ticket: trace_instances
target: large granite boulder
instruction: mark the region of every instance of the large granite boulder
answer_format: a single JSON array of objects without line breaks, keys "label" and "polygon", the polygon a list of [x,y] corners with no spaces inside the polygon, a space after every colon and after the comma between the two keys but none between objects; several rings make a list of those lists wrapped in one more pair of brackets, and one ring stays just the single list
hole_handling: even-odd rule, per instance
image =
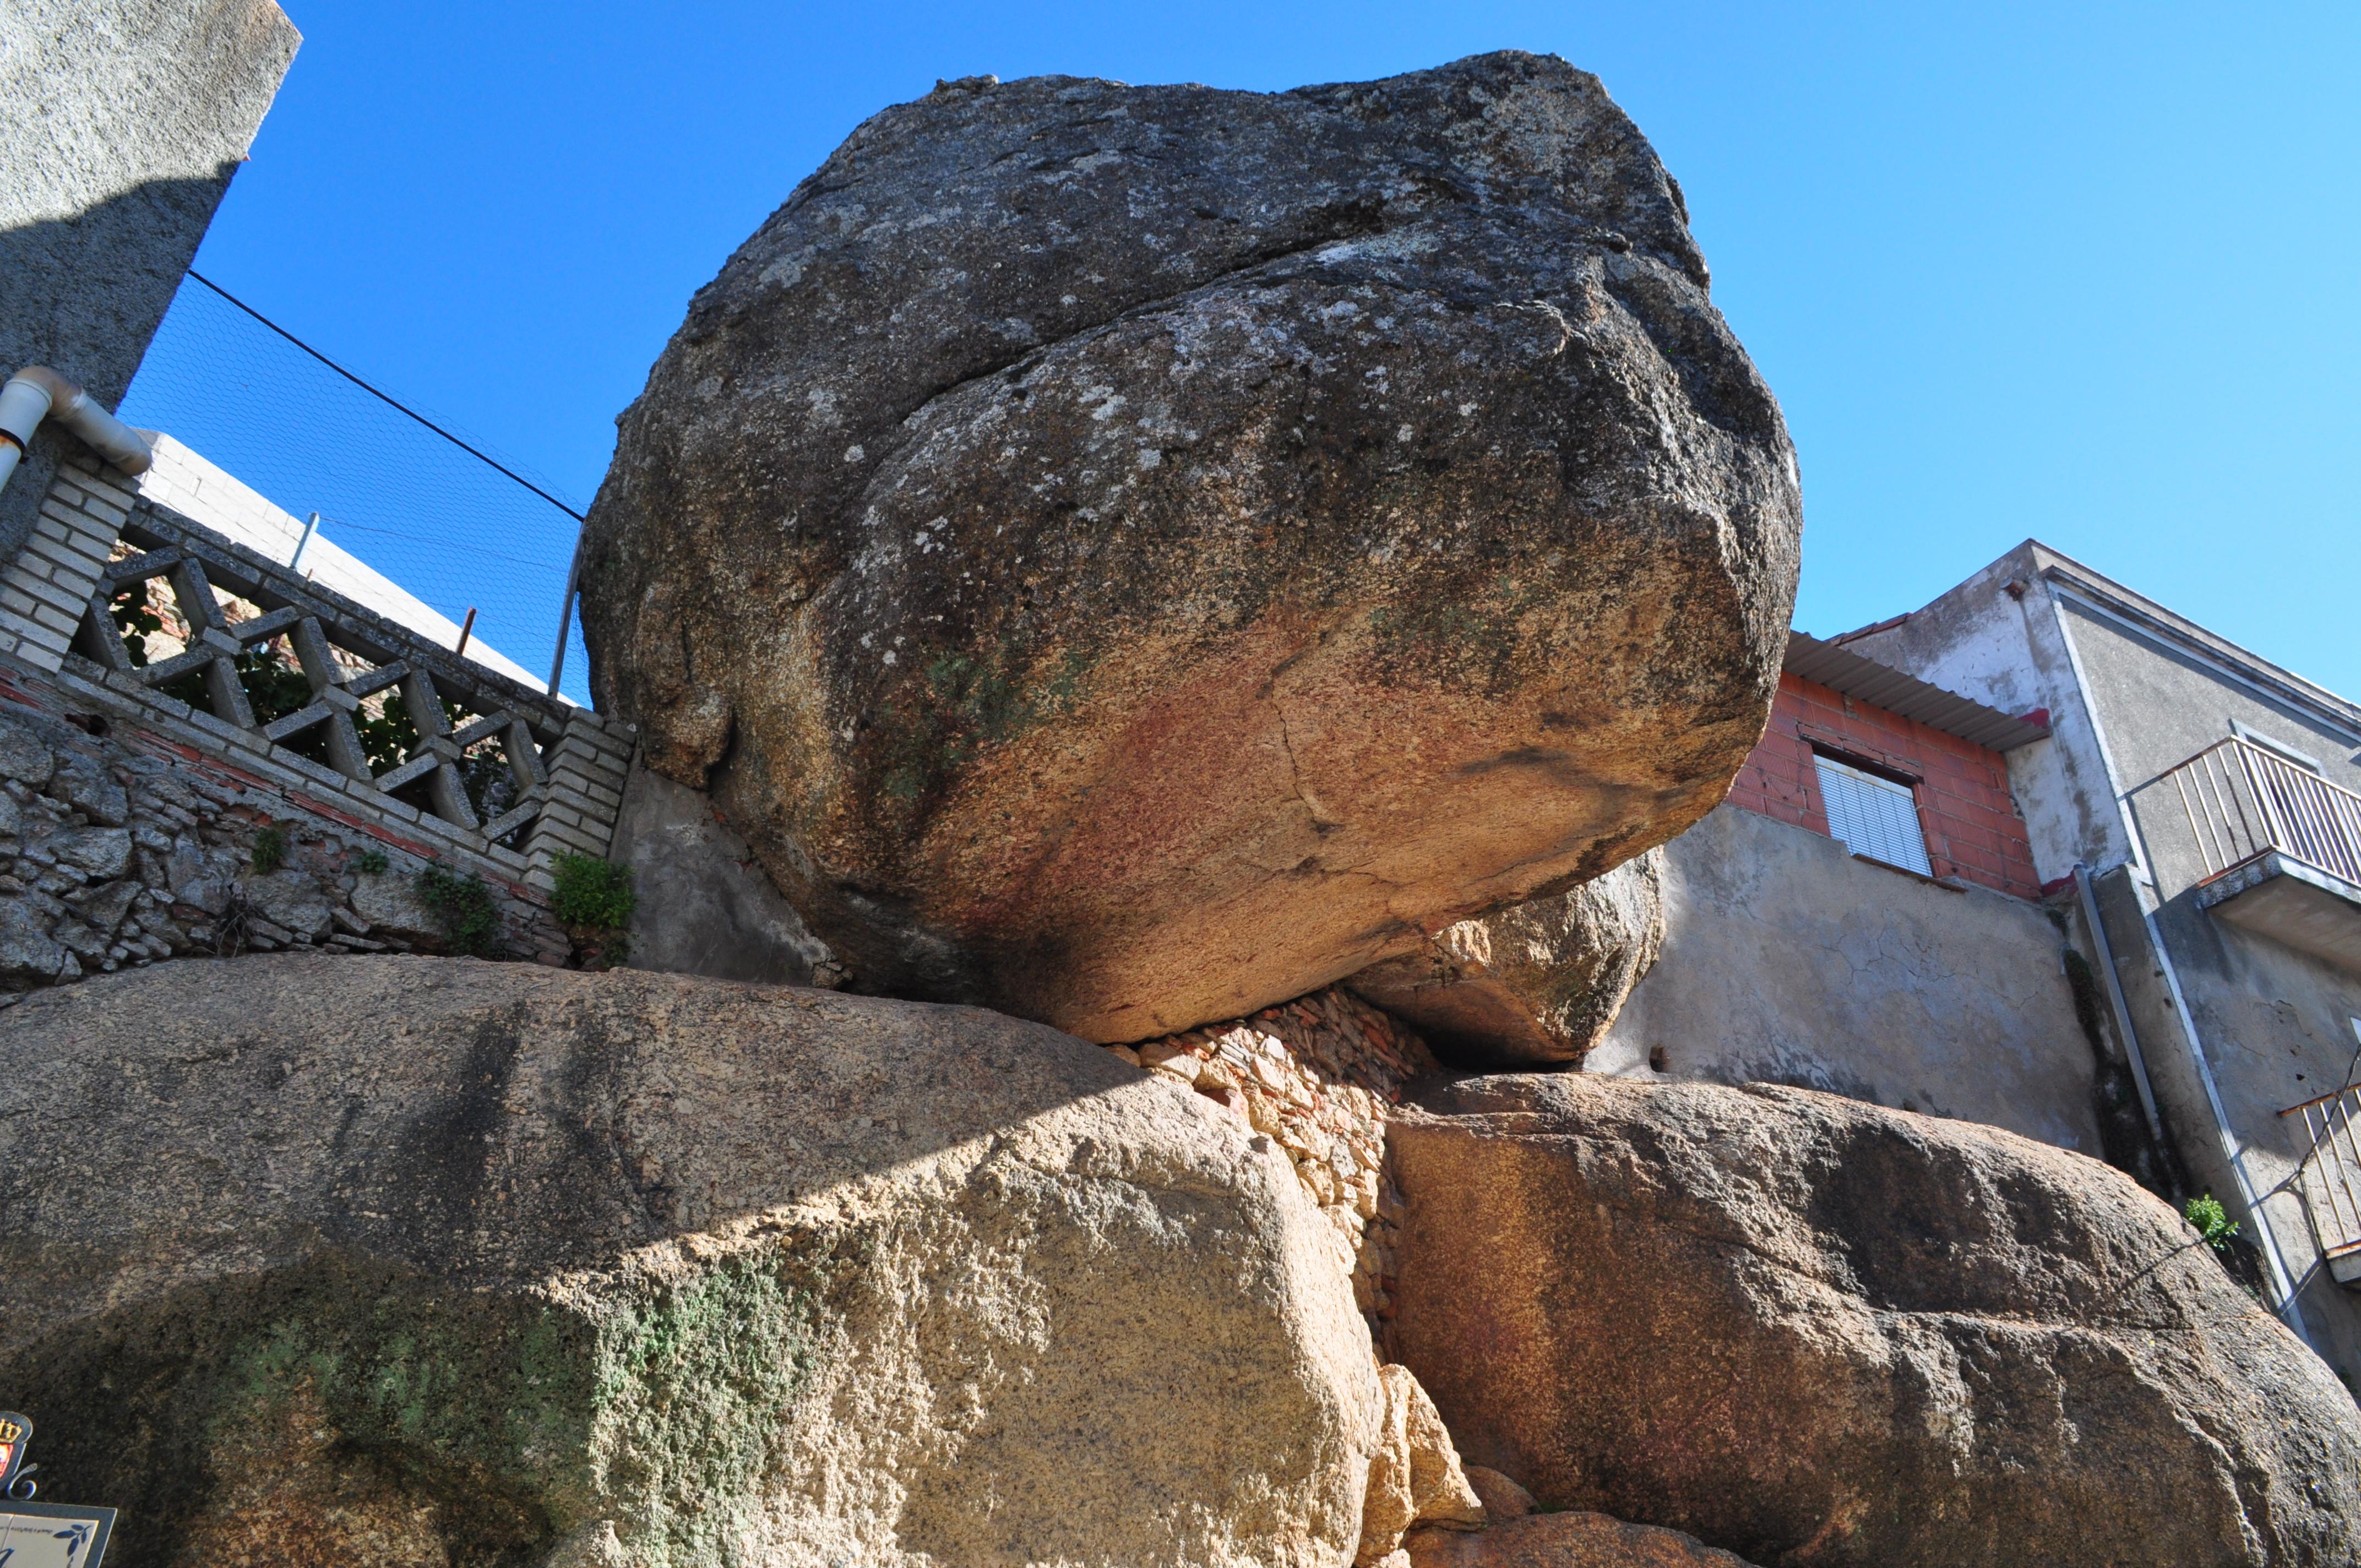
[{"label": "large granite boulder", "polygon": [[1268,94],[1058,78],[956,81],[864,123],[702,290],[631,410],[584,538],[583,616],[601,704],[635,719],[655,770],[708,789],[856,991],[988,1003],[1105,1042],[1148,1038],[1314,991],[1464,917],[1597,875],[1708,811],[1761,732],[1786,633],[1801,529],[1796,468],[1777,406],[1713,305],[1677,186],[1596,79],[1555,59],[1505,52],[1384,81]]},{"label": "large granite boulder", "polygon": [[2328,1368],[2228,1277],[2175,1214],[2110,1167],[2010,1135],[1789,1088],[1641,1083],[1577,1074],[1463,1080],[1395,1122],[1389,1135],[1401,1193],[1392,1349],[1431,1392],[1467,1462],[1512,1475],[1543,1504],[1677,1529],[1755,1563],[1839,1568],[2083,1568],[2103,1563],[2329,1567],[2361,1556],[2361,1416]]},{"label": "large granite boulder", "polygon": [[1389,1401],[1327,1229],[1275,1146],[1202,1097],[1047,1028],[972,1010],[623,972],[592,975],[444,959],[278,957],[170,965],[32,996],[9,1012],[0,1099],[0,1388],[38,1421],[45,1495],[119,1506],[125,1563],[624,1565],[1217,1564],[1330,1568],[1353,1557]]},{"label": "large granite boulder", "polygon": [[1432,1046],[1456,1064],[1468,1067],[1577,1062],[1605,1036],[1630,993],[1655,961],[1666,930],[1663,894],[1664,850],[1660,846],[1568,891],[1456,923],[1412,951],[1367,969],[1352,978],[1347,989],[1415,1026]]}]

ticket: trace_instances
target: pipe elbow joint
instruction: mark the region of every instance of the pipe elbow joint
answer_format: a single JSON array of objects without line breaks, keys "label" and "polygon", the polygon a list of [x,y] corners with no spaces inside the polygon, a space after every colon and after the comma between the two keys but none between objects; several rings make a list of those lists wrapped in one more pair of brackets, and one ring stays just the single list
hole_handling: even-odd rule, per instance
[{"label": "pipe elbow joint", "polygon": [[132,476],[144,472],[153,464],[152,449],[137,432],[98,405],[83,389],[49,368],[37,366],[17,370],[0,388],[0,445],[13,448],[10,456],[19,455],[43,419],[53,417],[118,469]]}]

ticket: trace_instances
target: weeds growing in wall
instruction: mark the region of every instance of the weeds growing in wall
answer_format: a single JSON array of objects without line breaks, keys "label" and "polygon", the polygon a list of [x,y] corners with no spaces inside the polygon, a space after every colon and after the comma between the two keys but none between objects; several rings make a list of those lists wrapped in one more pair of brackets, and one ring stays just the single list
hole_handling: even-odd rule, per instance
[{"label": "weeds growing in wall", "polygon": [[554,866],[555,886],[551,905],[552,913],[573,940],[583,968],[604,970],[622,962],[630,948],[624,930],[637,904],[630,868],[593,856],[567,851],[558,857]]},{"label": "weeds growing in wall", "polygon": [[455,954],[488,958],[499,955],[498,914],[490,890],[480,877],[433,865],[419,874],[418,887],[421,899],[441,926],[446,948]]}]

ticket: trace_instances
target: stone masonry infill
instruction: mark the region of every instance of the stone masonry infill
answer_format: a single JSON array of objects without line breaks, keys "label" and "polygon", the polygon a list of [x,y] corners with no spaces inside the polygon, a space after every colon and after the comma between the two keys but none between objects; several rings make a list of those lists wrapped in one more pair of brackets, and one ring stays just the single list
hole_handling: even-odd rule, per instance
[{"label": "stone masonry infill", "polygon": [[[570,946],[536,892],[500,866],[360,818],[305,792],[306,782],[258,759],[224,760],[139,723],[115,693],[37,674],[0,657],[0,1009],[35,989],[163,959],[282,948],[330,952],[437,950],[443,924],[420,898],[419,876],[433,865],[483,877],[499,921],[496,943],[510,955],[564,964]],[[284,837],[283,861],[273,872],[256,870],[256,842],[271,828]]]},{"label": "stone masonry infill", "polygon": [[1410,1081],[1441,1069],[1423,1041],[1400,1022],[1334,986],[1231,1023],[1216,1024],[1137,1045],[1105,1047],[1126,1062],[1173,1077],[1240,1117],[1287,1154],[1300,1180],[1331,1223],[1340,1266],[1351,1275],[1356,1299],[1381,1345],[1391,1311],[1393,1239],[1402,1201],[1385,1172],[1385,1125]]},{"label": "stone masonry infill", "polygon": [[[82,450],[65,461],[42,504],[36,532],[15,559],[0,565],[0,665],[21,663],[28,676],[49,675],[82,707],[114,711],[176,746],[267,779],[273,786],[312,802],[320,813],[503,883],[522,884],[517,896],[544,905],[555,885],[554,864],[563,852],[606,856],[635,743],[630,725],[563,704],[562,733],[540,753],[542,804],[519,849],[476,835],[245,728],[164,696],[134,671],[108,670],[75,649],[126,525],[151,517],[266,581],[276,581],[323,616],[448,681],[457,663],[447,650],[296,578],[268,560],[124,488],[129,481]],[[461,676],[507,701],[548,707],[551,701],[470,666]]]}]

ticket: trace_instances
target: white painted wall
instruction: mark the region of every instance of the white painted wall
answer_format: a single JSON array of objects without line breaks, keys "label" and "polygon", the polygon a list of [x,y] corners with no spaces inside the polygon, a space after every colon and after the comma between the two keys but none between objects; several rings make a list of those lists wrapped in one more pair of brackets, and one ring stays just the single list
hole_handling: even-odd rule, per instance
[{"label": "white painted wall", "polygon": [[[136,482],[139,493],[284,565],[291,563],[303,532],[303,522],[170,434],[151,433],[156,461]],[[456,648],[462,627],[324,536],[331,525],[324,522],[303,551],[302,568],[305,577],[446,648]],[[466,658],[536,690],[545,682],[477,636],[469,637]]]}]

